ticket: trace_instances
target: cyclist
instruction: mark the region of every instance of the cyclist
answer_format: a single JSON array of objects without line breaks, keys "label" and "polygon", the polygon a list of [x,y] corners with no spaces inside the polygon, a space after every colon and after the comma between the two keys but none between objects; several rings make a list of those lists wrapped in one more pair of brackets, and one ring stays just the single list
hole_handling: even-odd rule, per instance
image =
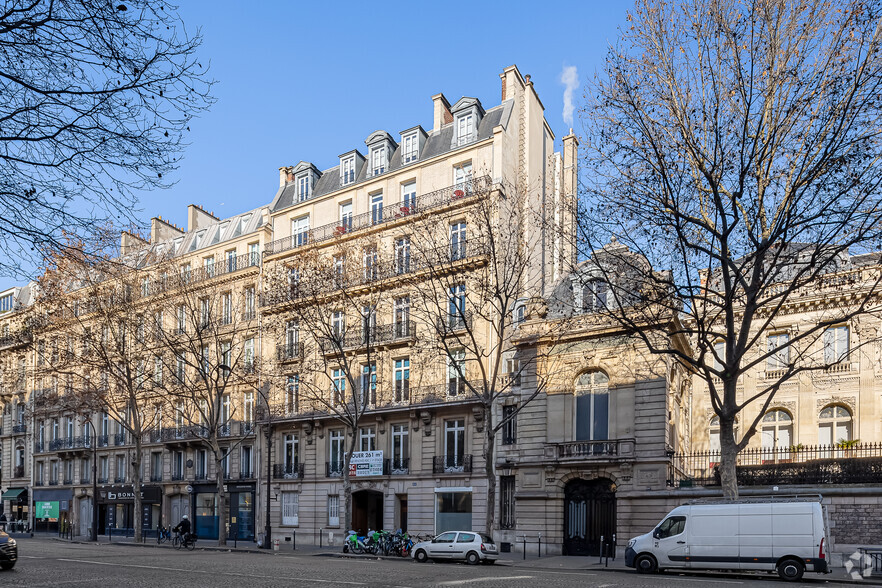
[{"label": "cyclist", "polygon": [[180,534],[184,542],[189,541],[190,538],[191,524],[189,520],[188,515],[184,514],[180,522],[173,530]]}]

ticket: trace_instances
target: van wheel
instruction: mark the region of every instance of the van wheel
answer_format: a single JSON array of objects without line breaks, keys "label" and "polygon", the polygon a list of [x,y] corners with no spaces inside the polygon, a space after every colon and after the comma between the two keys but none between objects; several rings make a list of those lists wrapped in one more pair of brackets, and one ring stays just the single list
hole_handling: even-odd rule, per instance
[{"label": "van wheel", "polygon": [[651,573],[655,573],[658,569],[657,562],[653,556],[646,554],[642,554],[635,559],[635,567],[638,573],[642,573],[646,574]]},{"label": "van wheel", "polygon": [[803,577],[804,571],[804,565],[798,560],[789,558],[780,562],[777,567],[778,576],[786,581],[798,581]]}]

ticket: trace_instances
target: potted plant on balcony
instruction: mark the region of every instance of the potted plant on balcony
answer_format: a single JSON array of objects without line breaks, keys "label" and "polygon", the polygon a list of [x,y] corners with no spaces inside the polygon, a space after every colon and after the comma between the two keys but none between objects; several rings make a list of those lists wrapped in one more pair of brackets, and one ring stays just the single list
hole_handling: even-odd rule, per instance
[{"label": "potted plant on balcony", "polygon": [[860,441],[859,439],[850,440],[844,439],[840,439],[836,444],[837,448],[842,450],[842,455],[845,457],[850,457],[854,452],[855,448],[859,445]]}]

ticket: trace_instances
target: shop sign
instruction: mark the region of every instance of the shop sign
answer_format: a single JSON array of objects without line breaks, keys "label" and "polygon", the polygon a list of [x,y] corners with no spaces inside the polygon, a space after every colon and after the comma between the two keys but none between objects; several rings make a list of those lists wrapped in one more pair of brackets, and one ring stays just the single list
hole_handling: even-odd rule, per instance
[{"label": "shop sign", "polygon": [[383,450],[371,451],[353,452],[350,461],[350,468],[349,473],[350,477],[356,477],[379,476],[383,475]]},{"label": "shop sign", "polygon": [[51,521],[57,521],[59,514],[59,501],[37,501],[35,504],[35,515],[37,519],[47,519]]},{"label": "shop sign", "polygon": [[[123,486],[119,487],[104,487],[99,491],[100,502],[117,503],[134,503],[135,494],[131,486]],[[161,501],[161,490],[155,486],[143,486],[140,493],[142,501],[159,504]]]}]

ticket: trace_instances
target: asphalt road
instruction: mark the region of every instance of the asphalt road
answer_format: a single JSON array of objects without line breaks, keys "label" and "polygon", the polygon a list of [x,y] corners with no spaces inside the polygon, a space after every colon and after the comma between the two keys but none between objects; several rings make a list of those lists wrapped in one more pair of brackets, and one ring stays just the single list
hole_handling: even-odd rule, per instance
[{"label": "asphalt road", "polygon": [[[302,555],[208,551],[197,550],[193,552],[139,546],[70,544],[48,539],[19,540],[20,558],[13,571],[0,572],[0,586],[26,586],[32,588],[47,586],[106,588],[236,587],[265,586],[348,588],[374,587],[408,588],[473,586],[477,588],[553,588],[575,586],[594,586],[609,588],[621,586],[681,588],[793,586],[773,578],[671,574],[644,576],[631,572],[595,570],[553,570],[521,565],[471,566],[455,563],[417,564],[409,560],[350,559],[307,554]],[[802,585],[831,586],[825,580],[809,580]]]}]

